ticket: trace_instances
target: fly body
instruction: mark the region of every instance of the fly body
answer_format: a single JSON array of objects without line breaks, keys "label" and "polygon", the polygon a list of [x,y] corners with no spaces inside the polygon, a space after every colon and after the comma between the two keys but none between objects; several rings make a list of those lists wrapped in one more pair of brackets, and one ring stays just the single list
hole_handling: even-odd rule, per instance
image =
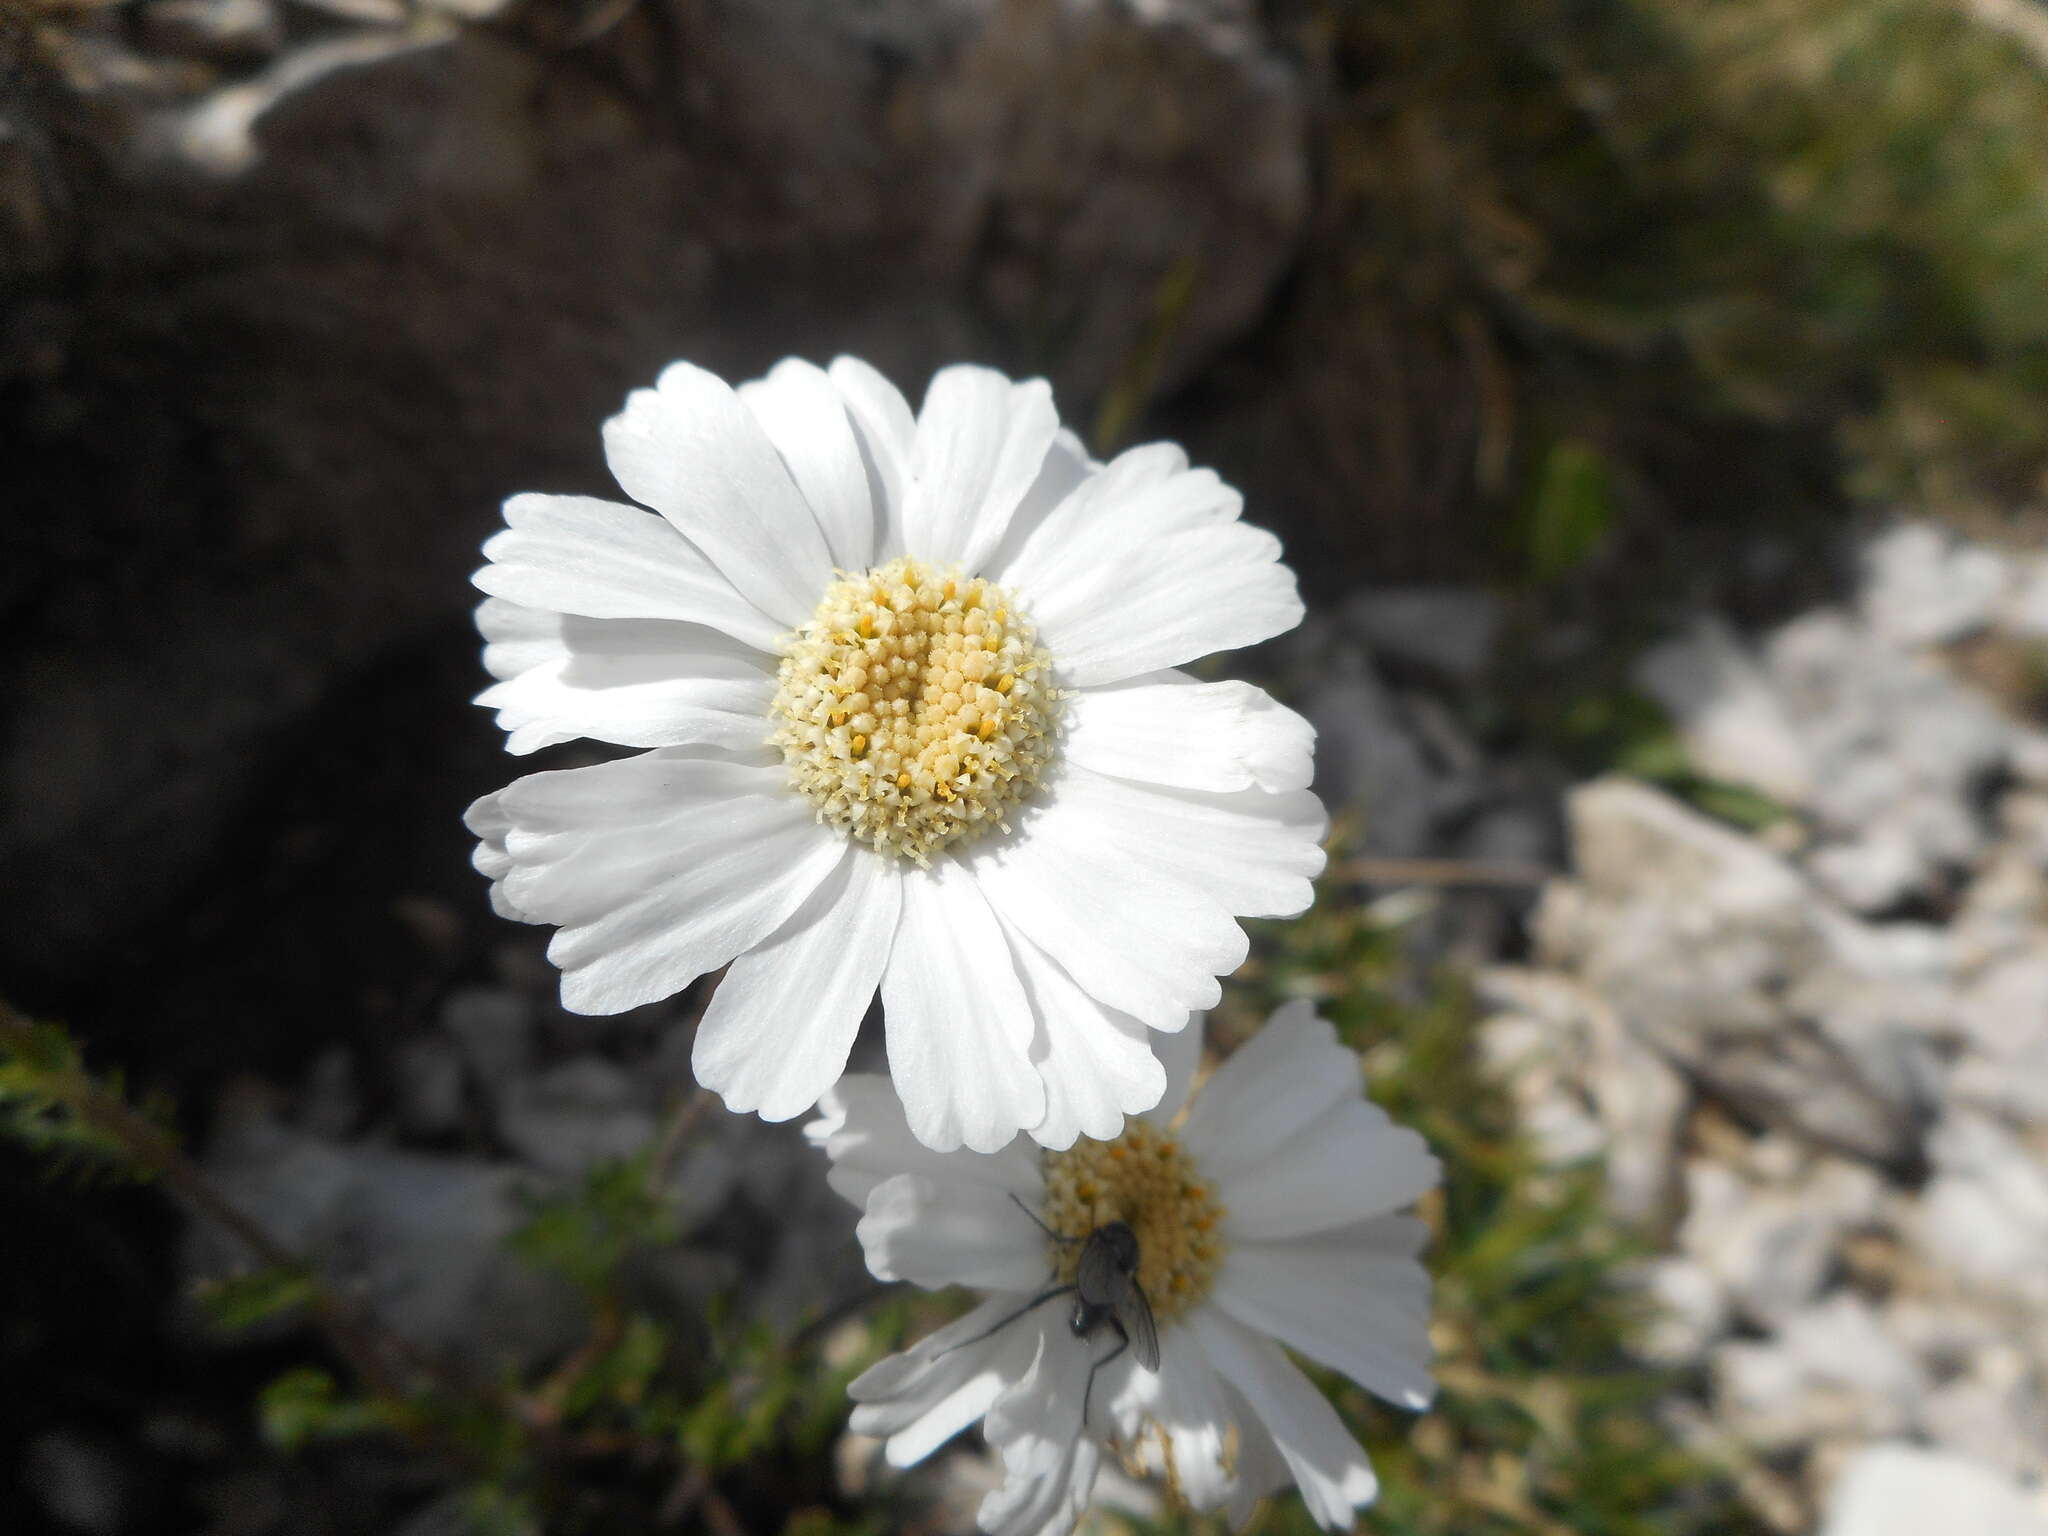
[{"label": "fly body", "polygon": [[1097,1366],[1130,1347],[1145,1370],[1157,1372],[1160,1358],[1157,1331],[1151,1308],[1138,1279],[1140,1252],[1137,1238],[1128,1224],[1115,1220],[1093,1230],[1084,1241],[1075,1281],[1076,1299],[1070,1325],[1076,1337],[1088,1338],[1105,1322],[1115,1329],[1123,1343]]},{"label": "fly body", "polygon": [[1087,1423],[1094,1380],[1099,1370],[1129,1350],[1146,1371],[1157,1372],[1161,1358],[1156,1322],[1139,1279],[1140,1247],[1134,1230],[1122,1220],[1107,1222],[1080,1238],[1055,1233],[1013,1193],[1010,1198],[1058,1245],[1082,1245],[1073,1283],[1049,1286],[1002,1320],[972,1337],[953,1344],[944,1353],[984,1339],[1055,1297],[1074,1296],[1069,1325],[1072,1334],[1085,1343],[1106,1325],[1118,1336],[1117,1346],[1091,1363],[1083,1398],[1082,1423]]}]

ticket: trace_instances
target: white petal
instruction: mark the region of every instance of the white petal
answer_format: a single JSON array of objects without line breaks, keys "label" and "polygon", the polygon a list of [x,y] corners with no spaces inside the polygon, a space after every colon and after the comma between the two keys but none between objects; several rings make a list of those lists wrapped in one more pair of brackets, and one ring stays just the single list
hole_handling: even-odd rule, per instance
[{"label": "white petal", "polygon": [[1008,570],[1042,522],[1075,489],[1102,466],[1090,457],[1083,442],[1072,430],[1062,427],[1054,438],[1035,481],[1020,500],[998,545],[980,564],[981,572],[992,580],[1009,584]]},{"label": "white petal", "polygon": [[1051,1242],[1017,1203],[977,1183],[906,1173],[882,1181],[871,1193],[857,1231],[870,1271],[881,1280],[905,1280],[926,1288],[960,1285],[1035,1294],[1047,1288],[1052,1267]]},{"label": "white petal", "polygon": [[[1170,1455],[1174,1482],[1190,1506],[1199,1511],[1217,1508],[1234,1490],[1234,1446],[1244,1437],[1234,1405],[1229,1401],[1195,1335],[1186,1329],[1170,1328],[1163,1340],[1158,1373],[1135,1369],[1122,1376],[1112,1409],[1119,1437],[1151,1472],[1164,1473]],[[1097,1381],[1097,1394],[1103,1393],[1107,1372]]]},{"label": "white petal", "polygon": [[876,520],[868,471],[843,398],[824,369],[792,357],[777,364],[764,379],[740,385],[738,393],[775,446],[821,528],[835,566],[848,571],[865,571],[874,561]]},{"label": "white petal", "polygon": [[605,423],[604,438],[610,469],[629,495],[659,512],[694,543],[753,604],[789,630],[810,617],[832,575],[832,558],[818,523],[761,425],[725,382],[696,366],[678,361],[663,371],[654,389],[633,391],[622,412]]},{"label": "white petal", "polygon": [[472,865],[491,882],[490,897],[494,910],[501,916],[514,921],[536,922],[516,906],[505,892],[503,882],[514,866],[504,844],[513,824],[502,804],[502,790],[478,798],[464,813],[465,826],[480,839],[472,857]]},{"label": "white petal", "polygon": [[1304,612],[1292,571],[1278,563],[1279,541],[1261,530],[1235,523],[1177,535],[1145,551],[1125,565],[1123,582],[1063,593],[1058,610],[1042,619],[1031,595],[1020,594],[1054,659],[1060,679],[1073,687],[1095,686],[1262,641],[1295,628]]},{"label": "white petal", "polygon": [[1254,788],[1277,792],[1307,790],[1312,777],[1315,729],[1301,716],[1275,702],[1264,690],[1238,681],[1202,683],[1179,671],[1164,671],[1107,686],[1077,690],[1062,706],[1062,755],[1074,762],[1119,778],[1200,790],[1229,791]]},{"label": "white petal", "polygon": [[990,1190],[994,1199],[1005,1200],[1013,1192],[1035,1211],[1042,1204],[1043,1186],[1036,1148],[1026,1138],[1016,1138],[995,1153],[967,1158],[930,1149],[912,1135],[895,1089],[886,1076],[855,1073],[842,1078],[821,1100],[822,1116],[805,1127],[806,1138],[826,1152],[831,1163],[827,1178],[831,1187],[856,1207],[863,1207],[876,1185],[897,1173],[916,1172],[935,1178],[978,1184]]},{"label": "white petal", "polygon": [[1226,1232],[1233,1243],[1297,1237],[1384,1215],[1410,1204],[1441,1180],[1441,1168],[1417,1132],[1393,1125],[1381,1109],[1361,1100],[1338,1104],[1299,1128],[1298,1132],[1255,1166],[1227,1173],[1214,1171],[1189,1138],[1190,1151],[1207,1175],[1214,1178],[1227,1209]]},{"label": "white petal", "polygon": [[891,860],[853,849],[777,933],[732,961],[697,1029],[691,1061],[697,1081],[719,1093],[730,1111],[758,1110],[766,1121],[787,1120],[811,1108],[844,1072],[847,1056],[878,983],[900,912],[900,878]]},{"label": "white petal", "polygon": [[944,1152],[965,1145],[979,1152],[992,1152],[1044,1116],[1045,1092],[1028,1056],[1035,1025],[1001,930],[972,878],[951,857],[941,856],[928,871],[907,870],[897,938],[881,983],[891,1076],[902,1099],[908,1123],[919,1141]]},{"label": "white petal", "polygon": [[906,551],[923,560],[975,572],[1000,541],[1017,506],[1039,476],[1059,427],[1048,384],[1038,379],[1015,383],[991,369],[960,365],[943,369],[932,379],[918,418],[904,512]]},{"label": "white petal", "polygon": [[839,392],[856,431],[874,498],[876,533],[874,561],[881,564],[904,554],[902,520],[904,500],[909,486],[916,429],[915,415],[901,393],[877,370],[857,359],[841,355],[828,366],[828,376]]},{"label": "white petal", "polygon": [[508,499],[503,510],[509,527],[486,540],[482,551],[491,562],[472,576],[473,583],[485,592],[526,607],[599,618],[651,618],[705,624],[769,653],[786,628],[749,602],[707,557],[663,519],[637,508],[585,497],[521,494]]},{"label": "white petal", "polygon": [[513,825],[503,841],[514,866],[504,879],[508,898],[529,920],[559,924],[549,956],[563,971],[562,1002],[576,1013],[616,1012],[667,996],[774,932],[848,852],[845,839],[816,825],[807,802],[785,789],[780,764],[696,756],[688,749],[661,749],[617,762],[521,778],[502,792],[498,803]]},{"label": "white petal", "polygon": [[1364,1451],[1351,1437],[1331,1405],[1272,1343],[1255,1335],[1213,1307],[1203,1306],[1190,1313],[1185,1325],[1198,1335],[1217,1373],[1263,1423],[1300,1487],[1309,1514],[1328,1529],[1350,1529],[1355,1508],[1371,1503],[1377,1492],[1377,1482]]},{"label": "white petal", "polygon": [[984,1414],[999,1393],[1024,1378],[1036,1358],[1047,1323],[1058,1323],[1056,1306],[1006,1322],[1029,1298],[997,1292],[963,1317],[926,1337],[908,1350],[877,1362],[848,1385],[848,1396],[856,1403],[848,1427],[857,1434],[886,1437],[885,1456],[892,1466],[911,1466]]},{"label": "white petal", "polygon": [[1165,1073],[1153,1051],[1149,1029],[1138,1020],[1096,1002],[1038,947],[1013,930],[1009,935],[1017,968],[1039,1027],[1031,1055],[1046,1089],[1046,1116],[1030,1130],[1032,1138],[1043,1146],[1064,1150],[1080,1135],[1109,1141],[1122,1133],[1125,1116],[1152,1108],[1166,1088]]},{"label": "white petal", "polygon": [[[1083,1431],[1082,1408],[1092,1354],[1085,1344],[1048,1327],[1029,1375],[998,1397],[985,1418],[984,1435],[1002,1454],[1006,1481],[980,1505],[976,1521],[989,1536],[1066,1536],[1087,1508],[1099,1467],[1100,1451],[1096,1441]],[[1097,1388],[1107,1391],[1106,1379]]]},{"label": "white petal", "polygon": [[1166,1085],[1158,1103],[1143,1116],[1159,1127],[1166,1127],[1186,1103],[1202,1061],[1206,1024],[1205,1014],[1191,1014],[1184,1028],[1175,1032],[1158,1032],[1151,1041],[1166,1076]]},{"label": "white petal", "polygon": [[[1003,582],[1034,592],[1048,592],[1091,579],[1092,556],[1112,548],[1119,537],[1141,539],[1162,536],[1176,527],[1234,520],[1242,509],[1242,499],[1205,470],[1200,480],[1190,480],[1186,455],[1176,444],[1158,443],[1129,448],[1106,465],[1091,466],[1052,507],[1043,512],[999,570]],[[1144,521],[1119,531],[1111,525],[1126,518],[1128,509],[1136,509]],[[1180,518],[1162,521],[1157,514],[1164,508]],[[1176,485],[1179,493],[1166,502],[1159,498]]]},{"label": "white petal", "polygon": [[772,660],[750,646],[708,627],[656,619],[602,619],[525,608],[499,598],[486,598],[476,618],[486,640],[485,665],[500,681],[475,700],[496,710],[510,751],[521,755],[568,740],[586,738],[642,747],[700,744],[741,751],[758,747],[768,734],[767,714],[777,687]]},{"label": "white petal", "polygon": [[[1234,1528],[1241,1530],[1254,1518],[1260,1500],[1276,1496],[1296,1486],[1293,1470],[1268,1428],[1233,1385],[1218,1376],[1233,1421],[1239,1430],[1234,1467],[1237,1475],[1225,1511]],[[1355,1531],[1359,1528],[1355,1521],[1348,1528]]]},{"label": "white petal", "polygon": [[1428,1223],[1411,1214],[1394,1213],[1380,1215],[1326,1229],[1311,1235],[1287,1240],[1292,1247],[1338,1248],[1370,1258],[1415,1259],[1428,1244],[1432,1235]]},{"label": "white petal", "polygon": [[1056,662],[1062,681],[1073,686],[1099,686],[1268,638],[1296,626],[1303,611],[1292,573],[1278,562],[1281,547],[1271,535],[1238,522],[1242,497],[1207,470],[1188,470],[1178,449],[1162,444],[1130,449],[1083,483],[1043,520],[1005,573]]},{"label": "white petal", "polygon": [[1310,1242],[1267,1244],[1233,1242],[1215,1282],[1212,1301],[1248,1327],[1273,1337],[1349,1377],[1381,1397],[1416,1411],[1428,1407],[1434,1393],[1429,1336],[1430,1278],[1414,1259],[1388,1257],[1349,1244]]},{"label": "white petal", "polygon": [[1189,1012],[1214,1006],[1221,993],[1215,979],[1242,964],[1249,943],[1234,918],[1247,915],[1290,915],[1307,907],[1324,857],[1318,844],[1327,816],[1311,793],[1276,796],[1253,790],[1224,795],[1138,786],[1068,763],[1040,789],[1016,835],[985,839],[965,855],[984,891],[1006,920],[1054,957],[1090,995],[1158,1029],[1177,1030]]},{"label": "white petal", "polygon": [[1359,1100],[1364,1088],[1359,1057],[1339,1043],[1334,1028],[1315,1014],[1313,1003],[1297,999],[1281,1005],[1265,1024],[1220,1065],[1190,1110],[1184,1135],[1189,1149],[1212,1179],[1256,1166],[1308,1122],[1341,1102]]}]

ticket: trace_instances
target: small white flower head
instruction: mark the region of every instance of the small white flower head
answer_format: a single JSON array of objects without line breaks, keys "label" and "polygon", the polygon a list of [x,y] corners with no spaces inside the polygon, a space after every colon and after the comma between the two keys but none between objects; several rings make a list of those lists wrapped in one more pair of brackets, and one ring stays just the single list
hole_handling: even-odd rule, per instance
[{"label": "small white flower head", "polygon": [[[1200,1511],[1224,1507],[1241,1526],[1258,1499],[1293,1483],[1320,1525],[1345,1529],[1378,1488],[1366,1456],[1322,1394],[1285,1356],[1284,1344],[1411,1410],[1431,1402],[1428,1274],[1417,1260],[1427,1229],[1403,1210],[1439,1181],[1440,1166],[1419,1138],[1363,1098],[1359,1061],[1305,1002],[1286,1005],[1191,1096],[1201,1032],[1191,1027],[1168,1047],[1171,1086],[1161,1103],[1113,1138],[1048,1152],[1020,1139],[991,1157],[941,1156],[919,1146],[880,1080],[854,1074],[840,1082],[807,1132],[830,1155],[832,1188],[865,1211],[858,1230],[869,1268],[881,1279],[973,1287],[989,1294],[969,1315],[876,1365],[852,1383],[854,1431],[884,1438],[890,1463],[909,1466],[978,1419],[1004,1459],[1005,1481],[980,1507],[980,1526],[996,1536],[1063,1536],[1085,1511],[1105,1451],[1134,1471],[1163,1476],[1171,1496]],[[1157,1325],[1157,1370],[1147,1369],[1109,1321],[1077,1314],[1077,1264],[1091,1234],[1119,1221],[1136,1237],[1138,1285]]]},{"label": "small white flower head", "polygon": [[515,754],[580,737],[651,750],[600,766],[531,775],[475,803],[466,817],[501,914],[560,928],[549,947],[569,1009],[604,1014],[658,1000],[729,964],[695,1038],[694,1069],[733,1108],[783,1120],[805,1112],[839,1076],[864,1011],[880,989],[891,1074],[916,1138],[934,1148],[996,1149],[1023,1128],[1050,1146],[1113,1133],[1165,1089],[1149,1032],[1177,1030],[1246,954],[1238,917],[1292,915],[1309,905],[1326,818],[1309,790],[1312,729],[1253,686],[1195,681],[1177,666],[1290,629],[1303,610],[1274,538],[1239,521],[1241,497],[1169,444],[1137,448],[1099,465],[1060,427],[1047,386],[968,366],[941,370],[918,413],[872,368],[844,357],[825,369],[792,359],[736,391],[694,365],[675,363],[604,427],[610,469],[639,507],[569,496],[516,495],[477,575],[492,706]]}]

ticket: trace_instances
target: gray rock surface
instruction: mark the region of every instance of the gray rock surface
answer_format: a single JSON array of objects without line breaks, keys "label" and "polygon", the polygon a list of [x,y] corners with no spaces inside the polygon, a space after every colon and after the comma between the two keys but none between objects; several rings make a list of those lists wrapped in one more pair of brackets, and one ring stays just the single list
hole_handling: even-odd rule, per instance
[{"label": "gray rock surface", "polygon": [[1872,540],[1863,551],[1864,579],[1861,594],[1862,611],[1876,634],[1903,647],[1921,647],[1953,641],[1989,626],[1999,617],[2014,578],[2011,560],[1999,551],[1958,538],[1931,523],[1910,521],[1901,523]]},{"label": "gray rock surface", "polygon": [[[1635,678],[1671,711],[1697,770],[1772,793],[1792,813],[1759,835],[1716,822],[1645,786],[1610,780],[1580,787],[1569,800],[1574,877],[1547,887],[1535,919],[1535,965],[1486,972],[1481,996],[1497,1010],[1483,1036],[1539,1146],[1620,1151],[1596,1109],[1617,1081],[1591,1048],[1592,1020],[1609,1015],[1682,1070],[1687,1087],[1668,1141],[1681,1197],[1665,1250],[1640,1270],[1643,1291],[1661,1310],[1639,1346],[1664,1363],[1705,1376],[1704,1402],[1680,1396],[1670,1416],[1751,1448],[1788,1478],[1758,1509],[1780,1531],[1809,1530],[1801,1506],[1825,1509],[1824,1536],[1963,1531],[2038,1536],[2048,1511],[2048,951],[2048,752],[2038,722],[2010,719],[1970,657],[2033,644],[2043,564],[1909,523],[1867,546],[1859,591],[1747,641],[1711,617],[1647,655]],[[1914,921],[1866,920],[1910,904]]]},{"label": "gray rock surface", "polygon": [[1963,1457],[1897,1443],[1882,1443],[1859,1452],[1845,1464],[1828,1506],[1821,1536],[1925,1536],[1934,1531],[1969,1533],[1973,1536],[2048,1536],[2048,1517],[2038,1495],[2030,1497],[2018,1485]]},{"label": "gray rock surface", "polygon": [[1424,667],[1466,684],[1479,678],[1491,661],[1502,623],[1501,604],[1491,594],[1468,587],[1375,588],[1353,595],[1344,605],[1345,623],[1379,654]]},{"label": "gray rock surface", "polygon": [[1724,781],[1746,785],[1790,806],[1807,806],[1814,794],[1814,768],[1807,744],[1792,723],[1783,700],[1759,664],[1724,621],[1703,616],[1685,633],[1646,651],[1633,669],[1634,680],[1671,715],[1688,755],[1701,772]]},{"label": "gray rock surface", "polygon": [[[311,1259],[337,1289],[360,1296],[395,1331],[427,1351],[482,1377],[533,1365],[576,1340],[584,1324],[580,1301],[561,1284],[507,1256],[504,1241],[526,1219],[522,1199],[541,1188],[525,1170],[470,1157],[432,1157],[361,1143],[336,1143],[280,1124],[262,1097],[245,1095],[224,1103],[205,1167],[228,1199],[292,1250]],[[252,1261],[235,1238],[201,1223],[191,1230],[186,1267],[198,1279],[218,1278],[245,1270]]]},{"label": "gray rock surface", "polygon": [[1647,786],[1612,778],[1581,787],[1569,800],[1577,881],[1548,889],[1536,920],[1540,954],[1603,996],[1636,1035],[1758,1117],[1797,1129],[1817,1141],[1884,1162],[1910,1163],[1931,1110],[1917,1058],[1924,1047],[1909,1022],[1862,1004],[1892,979],[1871,971],[1858,925],[1829,905],[1790,865],[1761,846]]},{"label": "gray rock surface", "polygon": [[623,1159],[647,1146],[656,1137],[657,1121],[641,1084],[615,1063],[593,1056],[577,1057],[510,1085],[500,1099],[497,1122],[501,1135],[524,1163],[549,1173],[576,1176],[603,1162]]}]

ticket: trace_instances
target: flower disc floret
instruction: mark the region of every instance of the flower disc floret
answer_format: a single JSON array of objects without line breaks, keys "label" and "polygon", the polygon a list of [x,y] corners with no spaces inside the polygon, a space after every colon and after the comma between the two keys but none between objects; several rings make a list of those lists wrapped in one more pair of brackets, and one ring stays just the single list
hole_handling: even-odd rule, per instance
[{"label": "flower disc floret", "polygon": [[770,742],[781,750],[791,786],[816,805],[819,819],[879,851],[926,865],[935,851],[1009,823],[1007,817],[1039,784],[1052,754],[1058,710],[1049,657],[1013,596],[1001,587],[905,557],[830,584],[812,619],[784,640]]},{"label": "flower disc floret", "polygon": [[[1071,1149],[1044,1154],[1042,1166],[1046,1193],[1041,1217],[1061,1238],[1082,1239],[1108,1222],[1123,1221],[1131,1227],[1139,1246],[1139,1280],[1159,1324],[1172,1322],[1207,1296],[1226,1248],[1220,1231],[1225,1211],[1181,1144],[1170,1134],[1135,1119],[1114,1141],[1079,1139]],[[1080,1257],[1080,1242],[1056,1244],[1054,1257],[1060,1283],[1073,1284]]]}]

